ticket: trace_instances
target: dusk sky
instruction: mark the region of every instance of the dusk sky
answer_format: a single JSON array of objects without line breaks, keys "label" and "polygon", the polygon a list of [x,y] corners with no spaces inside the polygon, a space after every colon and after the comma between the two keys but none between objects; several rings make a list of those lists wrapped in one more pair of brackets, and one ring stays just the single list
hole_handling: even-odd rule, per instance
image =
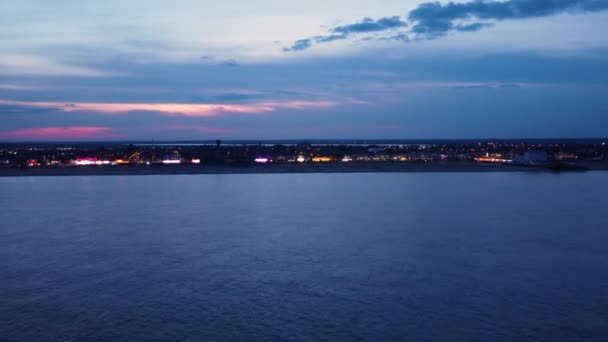
[{"label": "dusk sky", "polygon": [[305,1],[109,0],[5,0],[0,3],[0,141],[242,139],[365,138],[505,138],[604,137],[608,135],[608,0],[524,0],[435,2],[398,0],[309,0]]}]

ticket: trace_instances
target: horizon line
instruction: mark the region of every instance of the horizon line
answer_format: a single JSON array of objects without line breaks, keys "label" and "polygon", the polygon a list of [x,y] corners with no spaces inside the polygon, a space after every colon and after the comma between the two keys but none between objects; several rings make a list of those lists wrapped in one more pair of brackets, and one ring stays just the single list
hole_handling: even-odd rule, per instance
[{"label": "horizon line", "polygon": [[596,141],[608,140],[608,136],[604,137],[522,137],[518,138],[514,137],[506,138],[479,137],[467,138],[285,138],[249,139],[245,138],[241,139],[223,139],[219,138],[197,139],[166,139],[158,140],[154,139],[150,140],[134,139],[130,140],[126,139],[116,140],[35,140],[9,141],[0,141],[0,144],[31,144],[35,143],[54,144],[94,143],[122,144],[127,143],[143,143],[148,144],[171,143],[192,143],[196,142],[201,143],[205,142],[214,143],[219,139],[222,143],[239,142],[250,142],[254,143],[263,142],[299,142],[303,143],[312,142],[324,142],[367,141],[373,142],[390,141],[481,141],[520,141],[524,140],[535,141],[555,141],[578,140],[598,140]]}]

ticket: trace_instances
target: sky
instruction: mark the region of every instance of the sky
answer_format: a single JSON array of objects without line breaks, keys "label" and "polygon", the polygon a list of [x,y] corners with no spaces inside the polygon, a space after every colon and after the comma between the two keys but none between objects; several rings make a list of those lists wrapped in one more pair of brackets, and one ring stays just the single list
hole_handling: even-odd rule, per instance
[{"label": "sky", "polygon": [[608,0],[471,0],[459,1],[357,0],[257,1],[161,0],[1,0],[0,11],[0,141],[271,139],[328,139],[507,138],[608,137]]}]

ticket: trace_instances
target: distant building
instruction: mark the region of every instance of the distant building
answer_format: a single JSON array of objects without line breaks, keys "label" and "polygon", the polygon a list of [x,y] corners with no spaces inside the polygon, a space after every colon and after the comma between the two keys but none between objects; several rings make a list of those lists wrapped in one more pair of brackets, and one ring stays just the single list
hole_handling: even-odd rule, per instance
[{"label": "distant building", "polygon": [[549,157],[546,151],[527,151],[525,152],[516,153],[513,157],[512,162],[515,164],[529,165],[544,164],[549,161]]}]

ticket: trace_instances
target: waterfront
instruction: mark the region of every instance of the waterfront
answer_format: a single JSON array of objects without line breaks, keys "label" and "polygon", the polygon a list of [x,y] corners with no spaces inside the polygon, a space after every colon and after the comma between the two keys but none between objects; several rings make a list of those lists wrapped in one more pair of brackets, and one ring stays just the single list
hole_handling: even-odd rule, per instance
[{"label": "waterfront", "polygon": [[99,340],[333,340],[494,341],[604,340],[608,335],[608,272],[605,267],[608,262],[608,218],[605,214],[608,172],[565,174],[514,172],[468,173],[315,174],[239,175],[20,177],[0,177],[0,296],[0,336],[9,341],[63,340],[68,341]]},{"label": "waterfront", "polygon": [[[535,168],[523,166],[472,162],[427,162],[400,163],[380,162],[378,163],[336,163],[314,164],[276,164],[254,165],[207,165],[201,166],[179,165],[129,166],[101,166],[79,167],[33,168],[0,168],[0,177],[26,177],[49,176],[120,176],[135,175],[139,176],[150,175],[185,175],[208,174],[274,174],[297,173],[394,173],[447,172],[550,172],[543,168]],[[608,162],[597,162],[584,164],[595,170],[608,170]]]},{"label": "waterfront", "polygon": [[[205,169],[223,169],[222,173],[250,173],[252,168],[245,168],[261,164],[278,166],[273,169],[308,169],[312,172],[322,172],[327,169],[338,169],[342,172],[348,172],[351,168],[371,170],[396,168],[422,170],[421,163],[427,168],[447,169],[441,165],[450,162],[450,168],[457,169],[470,163],[532,165],[554,162],[573,164],[586,164],[593,169],[606,169],[608,150],[604,139],[555,139],[550,141],[521,139],[517,140],[482,141],[452,140],[412,144],[405,141],[395,144],[368,144],[352,143],[339,145],[336,141],[327,141],[323,144],[307,142],[296,144],[285,141],[277,144],[261,143],[255,145],[217,140],[214,144],[177,143],[139,144],[113,142],[99,143],[76,142],[68,143],[24,143],[0,144],[0,175],[41,174],[59,175],[69,173],[88,175],[95,174],[126,174],[102,168],[130,166],[130,173],[157,174],[186,173],[208,173]],[[166,171],[159,168],[152,172],[145,167],[182,165],[181,172]],[[97,167],[96,171],[65,171],[72,167],[85,168]],[[480,172],[484,167],[477,167]],[[233,171],[239,168],[244,171]]]}]

